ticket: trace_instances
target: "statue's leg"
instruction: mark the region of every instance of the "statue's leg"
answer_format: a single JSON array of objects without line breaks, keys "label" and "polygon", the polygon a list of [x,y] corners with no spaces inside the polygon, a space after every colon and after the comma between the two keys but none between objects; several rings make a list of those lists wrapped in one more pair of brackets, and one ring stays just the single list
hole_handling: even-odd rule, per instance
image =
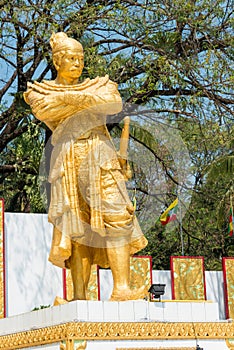
[{"label": "statue's leg", "polygon": [[103,215],[107,233],[106,237],[107,255],[113,277],[114,284],[112,293],[111,300],[130,300],[143,299],[146,294],[145,291],[145,286],[137,290],[130,290],[130,248],[129,244],[131,240],[133,228],[133,219],[134,209],[127,195],[124,178],[118,170],[115,173],[107,171],[102,171],[103,204]]},{"label": "statue's leg", "polygon": [[87,258],[83,258],[83,273],[84,285],[86,297],[87,300],[87,290],[90,277],[91,271],[91,264],[89,259]]},{"label": "statue's leg", "polygon": [[82,258],[82,254],[77,243],[73,242],[72,243],[72,253],[70,259],[70,267],[73,285],[73,300],[86,300],[85,284],[84,277],[84,272]]},{"label": "statue's leg", "polygon": [[129,288],[130,266],[130,262],[129,249],[128,245],[124,245],[126,246],[119,247],[107,248],[107,253],[109,262],[113,277],[114,284],[113,288],[113,292],[124,290],[128,290]]},{"label": "statue's leg", "polygon": [[132,300],[143,299],[147,295],[147,291],[144,285],[141,288],[132,290],[130,288],[130,262],[129,245],[124,246],[120,246],[113,248],[107,248],[107,253],[111,270],[112,271],[113,279],[114,284],[112,294],[110,300],[115,301]]},{"label": "statue's leg", "polygon": [[[77,201],[77,205],[76,209],[79,214],[78,215],[77,222],[79,220],[85,224],[89,223],[90,219],[90,212],[89,201],[86,197],[87,188],[89,184],[89,177],[87,159],[87,155],[89,151],[89,145],[87,140],[76,140],[73,146],[75,163],[74,164],[75,168],[74,173],[71,177],[74,179],[74,192],[71,192]],[[73,284],[74,296],[74,300],[86,300],[86,293],[90,276],[91,266],[91,262],[89,254],[89,247],[73,242],[72,243],[72,253],[70,259],[70,266]],[[80,167],[81,163],[84,166]]]}]

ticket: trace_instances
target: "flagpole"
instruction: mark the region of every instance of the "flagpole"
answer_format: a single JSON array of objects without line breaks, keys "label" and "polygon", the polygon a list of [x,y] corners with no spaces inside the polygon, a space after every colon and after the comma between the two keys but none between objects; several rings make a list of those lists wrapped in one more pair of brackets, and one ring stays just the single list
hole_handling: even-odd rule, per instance
[{"label": "flagpole", "polygon": [[233,212],[233,201],[232,203],[233,197],[233,189],[231,185],[230,198],[230,205]]},{"label": "flagpole", "polygon": [[[181,241],[182,255],[183,257],[184,255],[184,242],[183,237],[182,218],[182,207],[180,199],[180,192],[179,194],[177,190],[177,197],[174,201],[161,215],[157,221],[161,220],[162,225],[166,225],[172,221],[177,220],[175,221],[179,222],[179,228]],[[177,214],[173,213],[172,215],[172,212],[176,207],[178,211],[179,209],[179,214],[177,217]]]},{"label": "flagpole", "polygon": [[181,245],[182,256],[184,256],[184,244],[183,235],[182,220],[182,211],[181,204],[180,195],[180,191],[178,194],[178,198],[179,214],[179,227],[180,231]]}]

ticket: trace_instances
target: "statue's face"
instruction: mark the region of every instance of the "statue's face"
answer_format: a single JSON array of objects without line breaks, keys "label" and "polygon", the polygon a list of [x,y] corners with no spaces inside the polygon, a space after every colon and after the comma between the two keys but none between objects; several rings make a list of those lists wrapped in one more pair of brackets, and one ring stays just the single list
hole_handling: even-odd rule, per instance
[{"label": "statue's face", "polygon": [[58,71],[59,75],[65,79],[75,79],[79,78],[82,73],[82,71],[84,67],[84,55],[80,51],[72,50],[67,50],[66,52],[61,59],[60,66],[59,64]]}]

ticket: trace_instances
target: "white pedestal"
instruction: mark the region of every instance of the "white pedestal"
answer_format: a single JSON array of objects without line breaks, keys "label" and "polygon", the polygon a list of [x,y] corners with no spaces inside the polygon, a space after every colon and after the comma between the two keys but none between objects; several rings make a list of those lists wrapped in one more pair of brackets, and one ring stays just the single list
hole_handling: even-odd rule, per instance
[{"label": "white pedestal", "polygon": [[203,302],[191,302],[171,301],[159,302],[137,301],[114,302],[112,301],[74,301],[63,305],[55,306],[36,311],[30,312],[0,320],[0,335],[26,331],[32,329],[54,326],[59,324],[73,321],[78,322],[218,322],[218,307],[217,303]]},{"label": "white pedestal", "polygon": [[[224,338],[234,334],[234,324],[223,322],[218,322],[218,303],[204,302],[190,302],[168,301],[159,302],[137,301],[116,302],[102,301],[75,301],[69,303],[19,315],[0,320],[0,349],[35,349],[40,346],[40,349],[51,350],[60,349],[61,343],[64,349],[84,349],[84,347],[79,347],[80,342],[85,341],[85,349],[89,350],[112,350],[137,347],[143,349],[152,347],[161,349],[171,347],[180,349],[187,348],[195,348],[197,343],[206,350],[216,350],[228,349]],[[221,338],[216,335],[220,329]]]}]

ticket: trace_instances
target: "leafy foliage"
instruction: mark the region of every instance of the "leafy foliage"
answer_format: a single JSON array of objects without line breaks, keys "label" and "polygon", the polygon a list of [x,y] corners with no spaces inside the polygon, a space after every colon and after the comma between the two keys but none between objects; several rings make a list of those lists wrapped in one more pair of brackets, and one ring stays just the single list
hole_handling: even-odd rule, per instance
[{"label": "leafy foliage", "polygon": [[28,212],[45,212],[44,204],[40,192],[40,187],[38,183],[38,177],[39,169],[43,148],[43,130],[37,125],[28,120],[28,130],[18,137],[10,143],[5,154],[1,154],[1,176],[0,181],[4,183],[0,193],[0,196],[4,198],[6,207],[9,211]]},{"label": "leafy foliage", "polygon": [[[220,268],[220,258],[225,255],[233,255],[233,242],[227,235],[227,224],[226,215],[229,204],[233,173],[233,129],[234,35],[233,0],[188,0],[146,0],[141,1],[119,0],[82,0],[78,2],[71,0],[18,0],[8,1],[2,0],[0,25],[1,45],[0,64],[1,69],[0,86],[0,104],[1,196],[5,197],[7,210],[40,212],[45,210],[36,184],[41,152],[49,136],[48,129],[34,119],[22,97],[27,81],[55,78],[55,73],[50,56],[49,39],[52,32],[63,31],[82,42],[85,50],[85,67],[83,78],[106,74],[119,84],[119,89],[125,103],[138,105],[155,112],[148,121],[154,130],[160,125],[180,133],[190,156],[191,185],[186,187],[178,176],[172,155],[165,143],[155,140],[149,129],[132,127],[132,151],[139,150],[138,143],[150,152],[144,157],[160,169],[159,173],[164,175],[167,186],[161,189],[161,193],[153,193],[157,210],[162,212],[176,195],[179,187],[191,198],[190,206],[182,220],[185,255],[205,255],[207,268]],[[167,268],[170,255],[181,254],[181,234],[179,226],[164,230],[152,216],[148,232],[149,244],[145,251],[153,255],[155,268]],[[150,192],[147,178],[140,165],[135,166],[135,175],[129,186],[137,189],[138,215],[142,212]],[[113,121],[119,123],[119,117]]]}]

